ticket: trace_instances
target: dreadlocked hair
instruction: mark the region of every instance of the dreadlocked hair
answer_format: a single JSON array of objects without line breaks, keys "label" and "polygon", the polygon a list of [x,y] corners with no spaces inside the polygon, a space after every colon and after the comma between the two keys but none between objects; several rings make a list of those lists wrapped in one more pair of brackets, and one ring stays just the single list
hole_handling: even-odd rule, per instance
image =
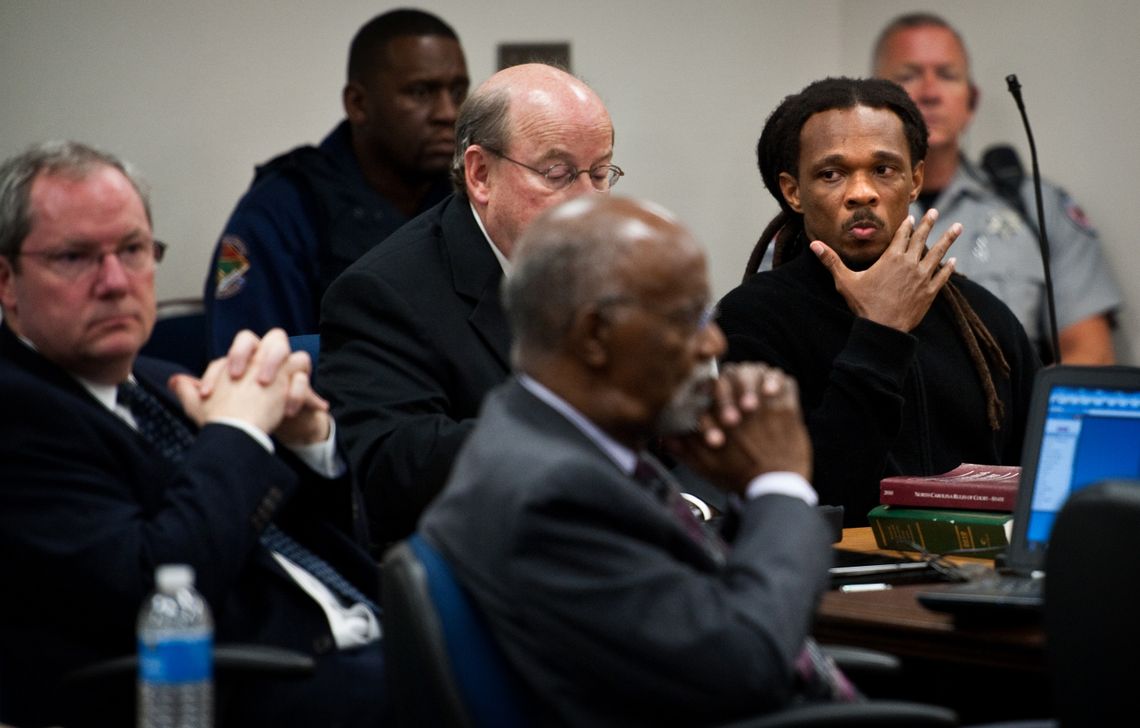
[{"label": "dreadlocked hair", "polygon": [[1010,371],[1009,364],[996,340],[969,303],[953,280],[949,280],[939,294],[950,306],[953,312],[956,325],[962,338],[966,344],[987,398],[987,412],[990,428],[995,431],[999,430],[1005,413],[1004,404],[997,393],[993,376],[995,372],[1001,378],[1008,378]]},{"label": "dreadlocked hair", "polygon": [[[922,160],[926,156],[928,131],[920,112],[903,89],[893,82],[879,79],[828,78],[809,85],[799,93],[787,96],[767,120],[757,145],[757,162],[764,184],[780,205],[780,212],[765,228],[750,255],[743,276],[744,282],[757,273],[770,244],[774,241],[773,268],[778,267],[796,258],[808,247],[802,214],[793,210],[783,195],[779,182],[781,173],[798,177],[801,128],[812,115],[825,111],[863,106],[889,110],[901,119],[912,160]],[[964,296],[952,277],[938,293],[951,310],[956,328],[968,351],[987,400],[987,419],[992,431],[1000,429],[1005,412],[1004,404],[998,395],[994,377],[1009,378],[1010,367],[998,343]]]},{"label": "dreadlocked hair", "polygon": [[[755,245],[746,265],[742,283],[746,281],[758,272],[767,252],[770,243],[774,242],[773,267],[777,267],[787,260],[794,258],[799,251],[797,246],[802,246],[803,236],[798,234],[794,223],[798,215],[780,211],[764,229]],[[799,222],[802,231],[802,217]]]}]

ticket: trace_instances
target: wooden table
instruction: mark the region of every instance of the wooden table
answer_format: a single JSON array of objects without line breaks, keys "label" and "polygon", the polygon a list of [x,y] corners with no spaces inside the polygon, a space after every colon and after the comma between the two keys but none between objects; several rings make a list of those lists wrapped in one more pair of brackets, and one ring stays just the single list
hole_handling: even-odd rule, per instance
[{"label": "wooden table", "polygon": [[[926,609],[914,598],[918,592],[930,588],[930,584],[906,584],[886,590],[842,593],[836,589],[825,594],[817,614],[814,633],[819,642],[866,647],[893,654],[903,659],[907,691],[912,697],[948,705],[958,710],[964,721],[1044,717],[1050,708],[1044,636],[1039,621],[957,621],[951,615]],[[870,528],[846,529],[839,548],[861,551],[878,551]],[[994,690],[1002,696],[996,713],[984,705],[994,701]],[[986,560],[955,558],[956,563],[993,563]]]}]

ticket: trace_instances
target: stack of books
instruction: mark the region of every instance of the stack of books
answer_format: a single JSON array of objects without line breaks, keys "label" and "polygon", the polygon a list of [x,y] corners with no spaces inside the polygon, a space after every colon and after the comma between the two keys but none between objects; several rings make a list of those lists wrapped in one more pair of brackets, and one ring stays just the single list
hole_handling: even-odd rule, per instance
[{"label": "stack of books", "polygon": [[929,554],[972,553],[979,555],[995,555],[1009,543],[1021,467],[963,463],[949,472],[933,476],[890,476],[880,482],[880,505],[870,511],[868,516],[878,547],[885,549],[921,551]]}]

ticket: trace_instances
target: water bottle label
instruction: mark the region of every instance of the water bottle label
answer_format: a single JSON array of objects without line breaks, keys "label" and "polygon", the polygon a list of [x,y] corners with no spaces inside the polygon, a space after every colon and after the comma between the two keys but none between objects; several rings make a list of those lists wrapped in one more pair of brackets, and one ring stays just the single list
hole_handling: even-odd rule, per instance
[{"label": "water bottle label", "polygon": [[212,640],[206,636],[189,638],[165,640],[150,644],[139,641],[139,675],[142,680],[151,683],[181,683],[208,680],[212,678]]}]

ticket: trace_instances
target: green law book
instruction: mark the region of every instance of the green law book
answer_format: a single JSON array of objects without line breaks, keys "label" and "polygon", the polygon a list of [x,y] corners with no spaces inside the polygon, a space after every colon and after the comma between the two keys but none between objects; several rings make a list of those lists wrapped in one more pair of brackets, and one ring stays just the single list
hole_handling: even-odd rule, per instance
[{"label": "green law book", "polygon": [[992,549],[991,556],[1008,545],[1012,526],[1012,514],[1003,512],[964,510],[904,508],[881,504],[870,511],[868,516],[878,547],[884,549],[922,551],[932,554],[941,554],[976,549]]}]

